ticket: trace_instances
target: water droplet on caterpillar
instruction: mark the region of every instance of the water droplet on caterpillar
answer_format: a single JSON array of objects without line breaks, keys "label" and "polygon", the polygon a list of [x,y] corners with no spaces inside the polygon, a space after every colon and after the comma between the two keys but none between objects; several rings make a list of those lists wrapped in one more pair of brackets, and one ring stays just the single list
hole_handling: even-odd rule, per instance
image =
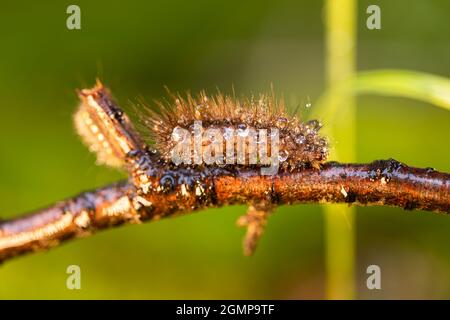
[{"label": "water droplet on caterpillar", "polygon": [[246,125],[244,124],[239,124],[238,126],[237,135],[241,137],[247,137],[249,133],[249,131]]},{"label": "water droplet on caterpillar", "polygon": [[282,162],[286,161],[289,155],[288,151],[284,150],[280,150],[278,156],[279,161]]},{"label": "water droplet on caterpillar", "polygon": [[276,122],[276,124],[278,127],[282,129],[286,127],[288,123],[288,119],[284,117],[279,117]]},{"label": "water droplet on caterpillar", "polygon": [[313,119],[314,120],[311,120],[307,122],[306,123],[307,126],[312,129],[316,131],[317,131],[323,126],[321,122],[317,120]]},{"label": "water droplet on caterpillar", "polygon": [[304,135],[299,135],[295,138],[295,142],[298,144],[304,144],[306,141],[306,139]]},{"label": "water droplet on caterpillar", "polygon": [[212,143],[214,143],[216,140],[216,135],[212,133],[208,133],[206,136],[207,139]]},{"label": "water droplet on caterpillar", "polygon": [[172,140],[175,142],[181,142],[185,140],[186,138],[185,129],[182,128],[178,126],[174,128],[172,134]]}]

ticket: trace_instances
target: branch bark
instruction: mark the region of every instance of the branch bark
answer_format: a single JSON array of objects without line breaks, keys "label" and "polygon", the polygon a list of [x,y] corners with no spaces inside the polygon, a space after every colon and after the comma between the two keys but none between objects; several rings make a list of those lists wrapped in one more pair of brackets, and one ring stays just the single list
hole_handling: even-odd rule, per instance
[{"label": "branch bark", "polygon": [[[8,221],[0,222],[0,262],[24,253],[48,249],[70,239],[88,236],[98,231],[127,223],[138,223],[200,210],[205,208],[237,204],[252,204],[264,202],[274,206],[279,205],[301,203],[346,203],[360,205],[377,205],[401,207],[407,210],[419,209],[433,212],[450,213],[450,174],[438,172],[432,169],[422,169],[410,167],[395,160],[376,160],[369,164],[343,164],[335,162],[329,162],[323,165],[321,169],[304,169],[291,172],[282,172],[275,176],[261,176],[259,169],[243,168],[238,171],[226,171],[212,172],[203,178],[200,191],[190,192],[183,189],[183,185],[172,185],[169,191],[150,191],[144,197],[131,181],[124,181],[76,196],[39,211]],[[161,183],[161,178],[176,176],[177,172],[173,170],[157,171],[155,178]]]}]

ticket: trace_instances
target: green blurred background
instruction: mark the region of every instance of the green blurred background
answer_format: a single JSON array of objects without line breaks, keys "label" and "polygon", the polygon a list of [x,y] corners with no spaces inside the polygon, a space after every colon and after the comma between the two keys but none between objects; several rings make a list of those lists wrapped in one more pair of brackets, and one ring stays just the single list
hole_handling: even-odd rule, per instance
[{"label": "green blurred background", "polygon": [[[164,84],[175,91],[215,90],[217,86],[230,93],[232,84],[240,95],[267,90],[272,82],[278,92],[283,93],[290,106],[312,104],[311,108],[302,107],[301,114],[306,118],[325,89],[324,3],[320,1],[141,1],[129,0],[120,4],[109,1],[61,1],[57,4],[30,2],[3,3],[0,15],[0,218],[7,218],[122,178],[122,173],[95,165],[95,157],[83,146],[73,130],[72,115],[78,103],[74,89],[92,86],[97,76],[108,85],[127,111],[142,96],[149,102],[164,95]],[[71,242],[48,252],[19,258],[0,266],[0,298],[63,298],[136,299],[141,298],[232,299],[298,299],[325,298],[324,223],[321,207],[314,205],[279,207],[271,218],[256,254],[249,258],[242,255],[241,242],[244,231],[235,227],[235,219],[247,210],[243,206],[209,210],[197,214],[140,225],[128,226],[100,233],[93,237]],[[395,298],[450,298],[450,218],[419,211],[409,212],[393,208],[357,208],[355,228],[356,262],[355,269],[356,297],[364,299]],[[443,0],[358,1],[357,69],[362,70],[392,68],[420,71],[448,77],[450,73],[450,2]],[[362,162],[391,157],[414,166],[431,167],[450,173],[450,113],[426,103],[404,98],[364,95],[357,98],[357,161]],[[366,289],[366,267],[372,264],[380,265],[382,272],[382,291]],[[382,13],[382,30],[366,29],[366,7],[378,3]],[[66,289],[66,267],[72,264],[81,266],[82,290]],[[66,30],[66,7],[74,3],[81,7],[81,30]]]}]

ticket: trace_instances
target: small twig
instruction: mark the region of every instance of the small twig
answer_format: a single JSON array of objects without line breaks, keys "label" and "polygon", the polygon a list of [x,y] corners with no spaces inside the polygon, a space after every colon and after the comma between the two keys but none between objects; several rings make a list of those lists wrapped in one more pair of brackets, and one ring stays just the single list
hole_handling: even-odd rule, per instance
[{"label": "small twig", "polygon": [[132,182],[123,182],[90,192],[83,193],[78,196],[56,204],[48,208],[23,217],[0,223],[0,262],[23,253],[46,249],[57,245],[69,239],[87,236],[103,229],[107,229],[121,224],[155,220],[181,213],[188,213],[205,208],[236,204],[259,203],[264,202],[274,206],[283,204],[306,203],[345,203],[361,205],[386,205],[400,207],[408,210],[417,209],[446,213],[450,213],[450,174],[438,172],[431,169],[420,169],[407,166],[391,159],[378,161],[368,164],[343,164],[332,162],[324,164],[321,169],[306,169],[280,173],[275,176],[262,176],[259,169],[244,168],[229,170],[200,171],[193,188],[187,190],[186,185],[176,183],[177,179],[186,175],[185,169],[167,169],[162,166],[152,171],[150,184],[161,185],[163,180],[172,182],[166,188],[150,189],[144,196]]}]

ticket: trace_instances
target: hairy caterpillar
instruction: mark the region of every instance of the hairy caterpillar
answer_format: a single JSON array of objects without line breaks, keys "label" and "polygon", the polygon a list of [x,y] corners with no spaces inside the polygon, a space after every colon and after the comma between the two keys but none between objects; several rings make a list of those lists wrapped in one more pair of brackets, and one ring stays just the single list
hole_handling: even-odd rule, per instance
[{"label": "hairy caterpillar", "polygon": [[[188,148],[187,161],[181,164],[189,170],[188,175],[201,175],[202,169],[218,167],[228,170],[249,166],[263,167],[269,164],[262,162],[262,142],[266,144],[266,152],[271,155],[269,161],[276,162],[275,167],[270,164],[271,173],[264,173],[265,168],[261,169],[262,174],[276,174],[278,170],[291,171],[296,169],[311,168],[319,169],[321,164],[327,159],[328,153],[327,139],[317,134],[322,125],[316,120],[302,122],[295,116],[288,116],[283,99],[277,100],[273,94],[260,94],[258,98],[243,98],[239,99],[219,93],[209,97],[202,91],[196,98],[189,94],[185,97],[178,95],[170,95],[173,102],[158,102],[159,112],[146,108],[142,108],[141,118],[147,129],[147,133],[154,142],[154,149],[144,142],[127,116],[112,99],[109,90],[99,83],[93,88],[80,91],[81,104],[74,116],[75,124],[78,133],[93,152],[97,154],[97,162],[115,167],[127,167],[143,190],[147,192],[149,177],[155,173],[146,168],[158,169],[153,165],[141,165],[149,161],[157,163],[160,168],[179,166],[173,160],[173,152],[176,145],[177,128],[189,134],[194,130],[198,122],[203,123],[198,136],[188,136],[187,142],[199,137],[200,153],[214,142],[204,131],[213,129],[223,137],[216,145],[226,147],[226,162],[194,162],[197,150]],[[231,156],[238,159],[237,163],[229,162],[229,145],[231,145]],[[230,138],[226,138],[229,131],[233,134]],[[273,140],[277,140],[277,145],[272,144]],[[276,137],[272,136],[273,131],[277,133]],[[266,138],[262,134],[270,133]],[[214,156],[219,152],[215,148]],[[269,146],[267,140],[272,140]],[[249,132],[256,133],[250,136]]]},{"label": "hairy caterpillar", "polygon": [[[196,96],[188,94],[184,96],[171,94],[171,102],[157,102],[160,112],[149,109],[141,118],[148,129],[150,136],[155,143],[156,150],[160,153],[161,158],[169,163],[173,157],[173,151],[180,137],[177,131],[182,130],[191,134],[188,138],[192,139],[195,135],[195,124],[200,122],[202,127],[199,133],[201,140],[199,144],[204,148],[211,144],[213,136],[209,136],[204,132],[218,132],[223,138],[219,143],[224,145],[224,151],[230,143],[232,147],[231,155],[233,159],[245,157],[238,163],[244,165],[254,164],[262,166],[256,144],[261,142],[261,133],[268,134],[269,141],[275,128],[279,134],[279,144],[276,150],[269,148],[268,152],[275,152],[281,168],[285,170],[308,167],[318,168],[328,157],[328,144],[326,139],[318,134],[322,125],[318,120],[311,120],[303,123],[295,116],[288,115],[283,99],[277,100],[274,94],[261,94],[257,97],[245,98],[240,99],[218,93],[213,96],[208,96],[204,91]],[[241,155],[237,154],[239,138],[247,138],[243,149],[245,153]],[[195,163],[195,147],[189,155],[189,163]],[[231,161],[223,161],[223,164],[235,164]],[[252,155],[257,160],[251,161]],[[249,138],[255,138],[254,142]],[[208,165],[216,165],[214,162]]]}]

